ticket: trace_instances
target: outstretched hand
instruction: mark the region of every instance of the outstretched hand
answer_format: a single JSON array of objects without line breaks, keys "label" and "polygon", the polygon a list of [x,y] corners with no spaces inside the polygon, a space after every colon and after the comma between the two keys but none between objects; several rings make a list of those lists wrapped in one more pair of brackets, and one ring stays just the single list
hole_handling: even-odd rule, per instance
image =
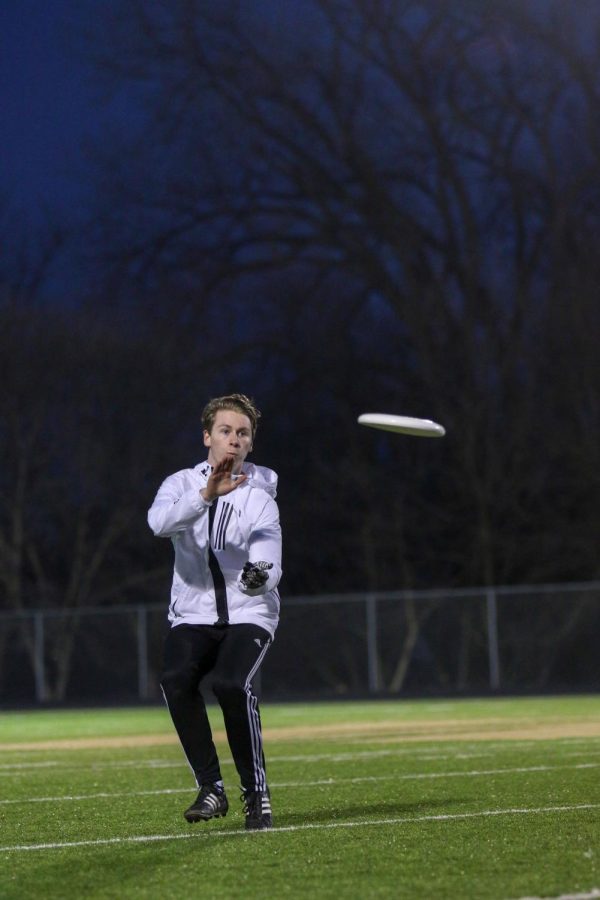
[{"label": "outstretched hand", "polygon": [[233,457],[226,457],[214,466],[205,488],[200,491],[201,495],[206,502],[211,502],[217,498],[228,494],[234,490],[247,480],[247,475],[243,473],[232,477],[232,472],[234,461]]}]

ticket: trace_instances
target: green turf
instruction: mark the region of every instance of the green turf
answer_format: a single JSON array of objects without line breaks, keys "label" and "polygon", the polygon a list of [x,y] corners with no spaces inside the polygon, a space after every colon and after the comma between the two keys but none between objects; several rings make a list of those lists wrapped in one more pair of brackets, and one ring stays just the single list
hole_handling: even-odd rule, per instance
[{"label": "green turf", "polygon": [[[3,900],[44,898],[316,898],[519,898],[584,893],[600,887],[600,738],[584,734],[535,740],[530,733],[551,723],[591,723],[600,720],[600,697],[390,702],[264,706],[263,718],[276,828],[269,833],[245,834],[235,774],[226,746],[219,742],[231,810],[226,819],[189,827],[180,814],[195,793],[189,770],[176,743],[134,747],[43,747],[42,742],[65,738],[172,734],[170,724],[163,708],[0,714],[0,896]],[[413,725],[438,727],[451,720],[464,723],[463,739],[440,739],[430,731],[421,741],[402,737]],[[325,725],[358,725],[346,734],[321,732]],[[512,739],[485,734],[484,727],[505,728]],[[292,726],[312,728],[305,737],[294,734]],[[520,738],[513,728],[527,727],[529,737]],[[217,709],[210,710],[216,728],[221,726]],[[21,742],[30,744],[28,750],[10,746]],[[402,732],[388,730],[395,721]]]}]

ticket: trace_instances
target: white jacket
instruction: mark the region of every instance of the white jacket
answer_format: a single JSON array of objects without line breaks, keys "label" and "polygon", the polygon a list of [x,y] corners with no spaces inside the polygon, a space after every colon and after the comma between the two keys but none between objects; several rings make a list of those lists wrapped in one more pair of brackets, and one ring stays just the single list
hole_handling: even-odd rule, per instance
[{"label": "white jacket", "polygon": [[[229,624],[251,623],[263,627],[273,636],[278,623],[280,602],[277,587],[281,577],[281,533],[278,508],[275,500],[278,475],[270,469],[245,463],[242,470],[249,478],[232,492],[207,504],[200,495],[200,490],[206,486],[211,469],[207,461],[192,468],[182,470],[168,477],[162,484],[148,513],[148,523],[156,536],[171,538],[176,553],[168,619],[173,626],[181,624],[215,624],[218,618],[217,601],[221,584],[220,604],[226,599]],[[244,588],[240,581],[241,570],[247,561],[272,563],[267,582],[262,587],[252,590]],[[215,505],[211,539],[209,548],[209,510]]]}]

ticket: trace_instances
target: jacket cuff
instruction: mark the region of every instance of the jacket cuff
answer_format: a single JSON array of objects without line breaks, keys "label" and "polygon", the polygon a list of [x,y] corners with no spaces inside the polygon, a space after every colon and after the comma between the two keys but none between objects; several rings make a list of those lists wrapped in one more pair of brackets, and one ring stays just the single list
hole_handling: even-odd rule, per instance
[{"label": "jacket cuff", "polygon": [[210,502],[205,501],[201,495],[199,491],[198,491],[194,505],[198,511],[203,511],[210,508],[213,504],[217,498]]}]

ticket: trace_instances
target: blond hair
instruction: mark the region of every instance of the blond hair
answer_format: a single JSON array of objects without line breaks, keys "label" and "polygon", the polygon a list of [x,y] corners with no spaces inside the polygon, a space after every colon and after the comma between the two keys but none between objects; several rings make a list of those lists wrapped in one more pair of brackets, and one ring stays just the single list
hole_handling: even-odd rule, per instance
[{"label": "blond hair", "polygon": [[221,410],[232,410],[248,417],[251,423],[252,431],[252,440],[255,437],[258,425],[258,420],[261,414],[254,404],[253,400],[242,394],[235,393],[211,399],[206,405],[202,413],[202,427],[210,434],[212,430],[217,413]]}]

